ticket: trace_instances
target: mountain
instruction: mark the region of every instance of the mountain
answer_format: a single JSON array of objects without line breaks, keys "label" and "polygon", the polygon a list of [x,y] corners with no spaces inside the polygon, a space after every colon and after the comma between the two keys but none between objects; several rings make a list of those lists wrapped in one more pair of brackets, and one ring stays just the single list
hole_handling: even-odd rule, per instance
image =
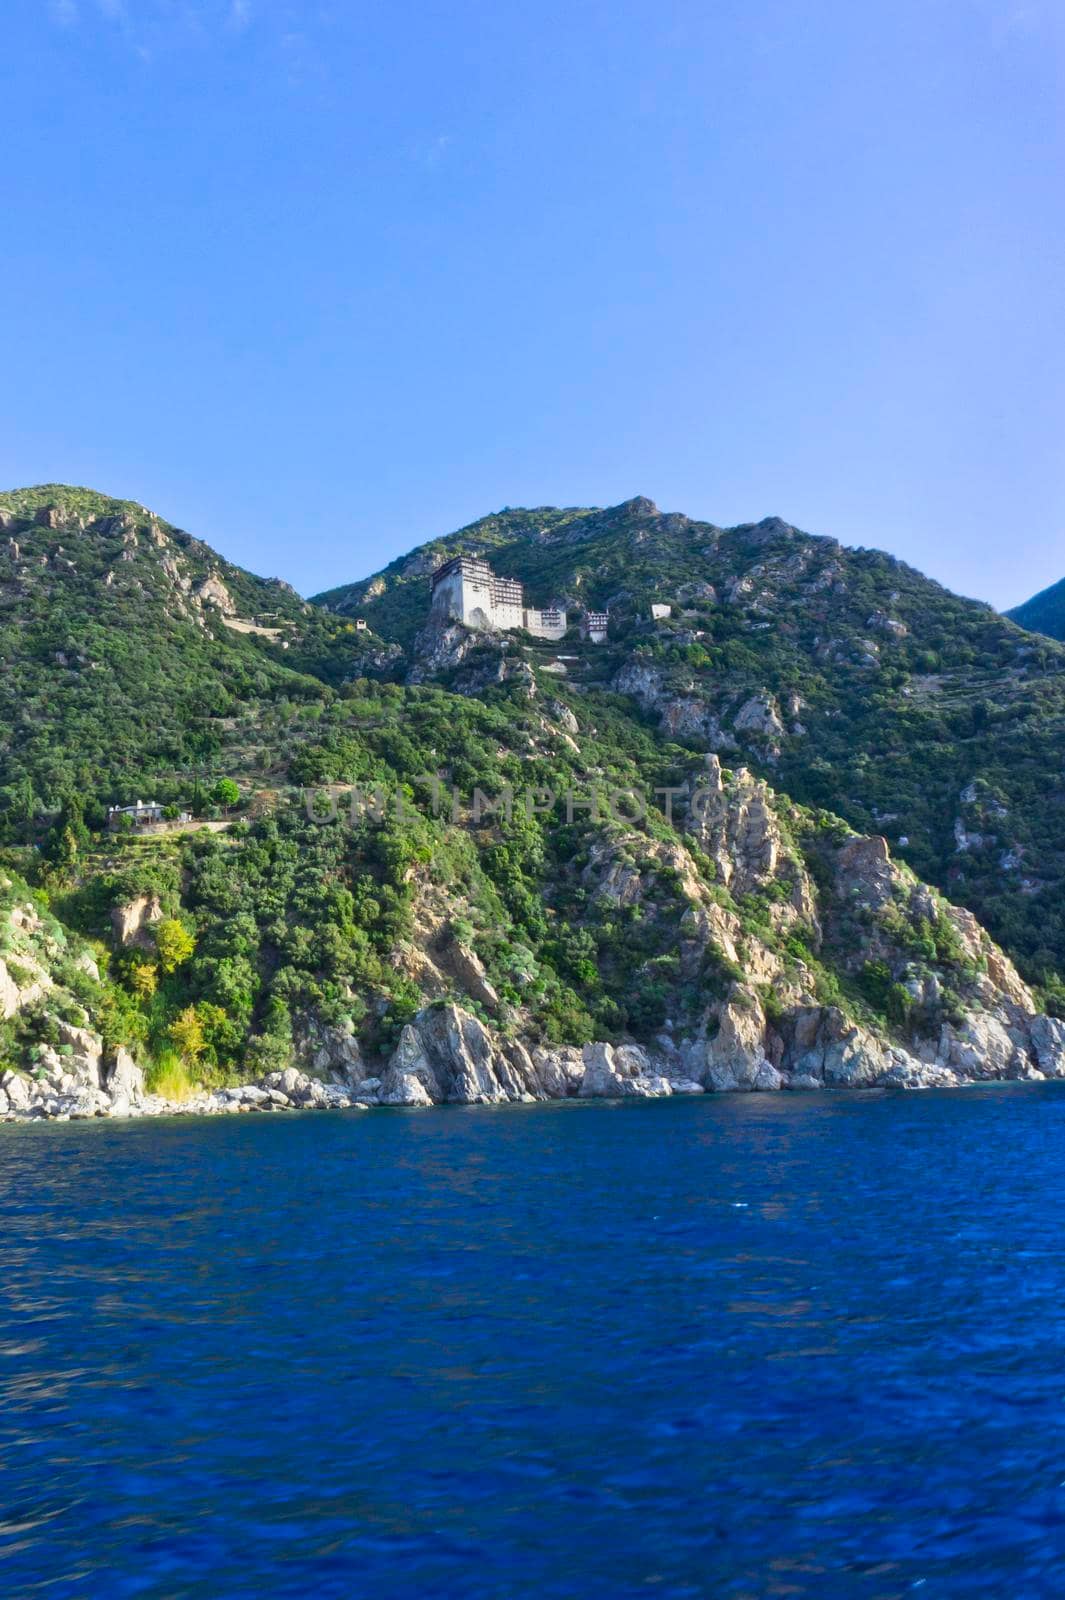
[{"label": "mountain", "polygon": [[[808,535],[777,518],[726,529],[658,509],[642,497],[607,510],[506,510],[422,547],[367,580],[317,597],[339,615],[363,614],[380,634],[412,649],[428,607],[428,574],[440,561],[457,553],[483,554],[502,575],[522,578],[531,600],[611,609],[609,644],[583,650],[574,677],[585,697],[620,694],[665,740],[746,761],[799,803],[833,809],[862,833],[884,833],[914,871],[975,912],[1037,982],[1065,962],[1065,648],[1024,632],[985,605],[958,597],[887,554]],[[653,625],[648,613],[654,601],[672,607],[669,620]]]},{"label": "mountain", "polygon": [[[59,485],[1,496],[0,647],[5,667],[0,736],[0,1112],[86,1115],[143,1097],[198,1088],[220,1110],[234,1081],[257,1080],[243,1104],[431,1101],[833,1085],[915,1085],[1065,1074],[1065,998],[1059,979],[1060,726],[1065,650],[944,591],[887,557],[811,538],[776,520],[724,531],[634,501],[607,511],[506,512],[429,547],[322,606],[245,572],[143,508]],[[610,605],[610,640],[564,644],[427,624],[427,575],[440,555],[474,549],[526,582],[532,599]],[[147,830],[106,828],[106,806],[138,795],[197,816]],[[965,904],[1007,925],[1003,951]],[[945,796],[961,822],[939,854]],[[1026,782],[1041,795],[1037,816],[1017,815]],[[1020,874],[999,860],[1007,842],[1025,855]],[[914,868],[927,858],[952,898]],[[652,624],[652,599],[673,612]]]},{"label": "mountain", "polygon": [[348,626],[339,631],[280,580],[263,580],[227,562],[203,543],[136,504],[68,486],[49,485],[0,495],[0,785],[11,791],[26,784],[48,802],[65,789],[77,788],[86,800],[134,800],[158,773],[176,779],[219,749],[220,737],[238,711],[247,719],[284,699],[319,699],[330,670],[330,651],[338,641],[348,662],[365,645]]},{"label": "mountain", "polygon": [[1006,613],[1011,618],[1021,626],[1034,632],[1041,633],[1057,640],[1065,640],[1065,578],[1062,581],[1040,592],[1028,601]]}]

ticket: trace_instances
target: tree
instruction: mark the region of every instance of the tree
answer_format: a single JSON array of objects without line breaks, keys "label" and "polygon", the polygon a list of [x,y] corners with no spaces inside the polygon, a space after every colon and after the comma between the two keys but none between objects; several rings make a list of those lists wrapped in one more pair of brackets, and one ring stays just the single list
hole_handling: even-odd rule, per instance
[{"label": "tree", "polygon": [[155,939],[164,973],[171,974],[192,956],[195,950],[195,939],[179,920],[170,917],[158,923],[155,930]]},{"label": "tree", "polygon": [[73,868],[78,856],[78,840],[73,828],[67,825],[62,831],[54,853],[54,859],[59,869],[68,871]]},{"label": "tree", "polygon": [[134,963],[130,970],[130,983],[135,994],[142,1000],[149,1000],[156,992],[158,981],[157,968],[151,963]]},{"label": "tree", "polygon": [[235,781],[230,778],[222,778],[215,784],[212,794],[212,799],[228,813],[231,807],[239,803],[240,797],[240,790]]},{"label": "tree", "polygon": [[185,1062],[194,1063],[203,1053],[207,1046],[202,1023],[195,1006],[190,1005],[182,1011],[170,1026],[169,1035],[175,1047]]}]

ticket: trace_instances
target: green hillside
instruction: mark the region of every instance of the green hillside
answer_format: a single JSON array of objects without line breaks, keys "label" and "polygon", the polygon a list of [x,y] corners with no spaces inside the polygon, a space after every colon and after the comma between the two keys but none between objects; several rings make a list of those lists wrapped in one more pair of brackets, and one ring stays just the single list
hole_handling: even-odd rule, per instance
[{"label": "green hillside", "polygon": [[248,735],[265,709],[286,700],[320,700],[338,646],[348,664],[366,643],[306,604],[285,583],[263,580],[227,562],[201,542],[134,503],[58,484],[0,494],[0,801],[27,811],[52,805],[72,786],[90,800],[131,799],[153,783],[164,799],[182,799],[188,772],[218,751],[243,719]]},{"label": "green hillside", "polygon": [[[640,499],[606,511],[507,511],[442,540],[319,606],[240,569],[142,507],[59,485],[0,495],[0,863],[11,885],[10,929],[0,920],[0,1067],[65,1049],[63,1028],[91,1026],[109,1049],[127,1046],[160,1077],[220,1081],[334,1053],[356,1038],[370,1063],[388,1058],[407,1023],[428,1004],[456,999],[522,1049],[603,1040],[703,1040],[757,1023],[762,1049],[797,1062],[804,1028],[815,1026],[829,1055],[849,1027],[920,1053],[979,1009],[1032,1008],[1020,981],[978,928],[919,880],[972,908],[1012,952],[1051,1009],[1062,1010],[1065,649],[947,592],[887,556],[812,538],[776,520],[727,530],[660,513]],[[608,643],[427,632],[428,571],[454,549],[477,550],[526,583],[531,600],[611,608]],[[195,811],[195,823],[143,834],[106,829],[106,805],[139,797]],[[671,790],[676,809],[602,806],[592,795],[651,795]],[[383,795],[381,808],[348,813],[352,786]],[[713,810],[701,816],[693,798],[709,783]],[[652,623],[650,603],[670,604],[671,616]]]},{"label": "green hillside", "polygon": [[1034,632],[1041,633],[1057,640],[1065,640],[1065,578],[1058,583],[1042,591],[1026,602],[1006,613],[1019,625]]},{"label": "green hillside", "polygon": [[[974,910],[1036,976],[1065,962],[1065,648],[1025,632],[983,604],[960,598],[889,555],[807,535],[776,518],[725,529],[678,514],[661,515],[649,500],[637,499],[608,510],[506,510],[421,548],[367,581],[317,597],[340,614],[362,613],[381,634],[411,646],[428,606],[428,573],[439,560],[458,552],[484,553],[500,573],[521,577],[536,604],[555,598],[612,611],[611,643],[588,654],[585,684],[627,693],[645,718],[693,748],[716,748],[726,760],[740,755],[799,802],[832,808],[861,831],[884,832],[916,871]],[[672,604],[672,620],[652,627],[647,614],[652,601]]]}]

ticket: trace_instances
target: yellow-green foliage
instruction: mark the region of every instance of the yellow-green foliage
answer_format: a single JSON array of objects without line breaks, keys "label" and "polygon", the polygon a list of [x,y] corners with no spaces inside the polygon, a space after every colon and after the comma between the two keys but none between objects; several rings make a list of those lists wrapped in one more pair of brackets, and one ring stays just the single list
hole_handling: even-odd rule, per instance
[{"label": "yellow-green foliage", "polygon": [[206,1043],[201,1020],[194,1006],[188,1006],[179,1015],[170,1026],[169,1033],[176,1049],[183,1060],[191,1062],[196,1060],[205,1051]]},{"label": "yellow-green foliage", "polygon": [[164,1052],[147,1068],[146,1081],[148,1091],[172,1101],[181,1102],[190,1098],[198,1086],[184,1061],[174,1052]]},{"label": "yellow-green foliage", "polygon": [[189,959],[195,950],[195,939],[176,918],[167,918],[158,924],[155,931],[156,943],[164,973],[173,973],[177,967]]}]

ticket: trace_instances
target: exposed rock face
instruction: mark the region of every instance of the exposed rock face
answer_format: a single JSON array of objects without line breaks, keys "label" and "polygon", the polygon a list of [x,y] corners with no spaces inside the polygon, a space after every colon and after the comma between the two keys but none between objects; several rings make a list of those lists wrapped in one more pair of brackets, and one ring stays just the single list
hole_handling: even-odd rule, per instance
[{"label": "exposed rock face", "polygon": [[499,995],[489,980],[482,962],[475,952],[457,940],[449,930],[443,952],[443,959],[464,991],[473,999],[494,1012],[499,1008]]},{"label": "exposed rock face", "polygon": [[[10,966],[0,957],[0,1020],[6,1020],[42,997],[52,986],[52,980],[47,971],[29,954],[20,952],[17,963],[13,960]],[[12,967],[19,973],[17,979]]]},{"label": "exposed rock face", "polygon": [[226,616],[235,615],[237,608],[224,582],[218,573],[210,573],[194,590],[194,596],[203,605],[211,605],[216,607]]},{"label": "exposed rock face", "polygon": [[733,719],[733,726],[737,732],[749,732],[758,734],[771,741],[778,739],[785,731],[775,700],[766,693],[752,698],[745,702]]},{"label": "exposed rock face", "polygon": [[20,1007],[21,999],[20,989],[10,974],[4,961],[0,958],[0,1020],[6,1020],[15,1014]]},{"label": "exposed rock face", "polygon": [[127,1115],[142,1102],[144,1094],[144,1081],[143,1072],[126,1049],[120,1047],[105,1067],[105,1087],[111,1098],[111,1114],[117,1116]]},{"label": "exposed rock face", "polygon": [[529,1051],[519,1042],[501,1040],[474,1017],[452,1005],[424,1011],[405,1030],[383,1076],[330,1084],[293,1066],[270,1074],[259,1083],[198,1095],[177,1104],[144,1093],[141,1072],[125,1050],[103,1062],[98,1038],[71,1027],[65,1039],[77,1049],[70,1057],[42,1051],[37,1076],[32,1079],[10,1070],[0,1076],[0,1119],[11,1121],[35,1117],[65,1120],[99,1116],[206,1115],[235,1112],[359,1108],[374,1104],[414,1107],[447,1103],[490,1103],[571,1098],[651,1098],[703,1092],[950,1087],[992,1079],[1035,1080],[1065,1077],[1065,1024],[1046,1017],[1017,1016],[1013,1024],[976,1014],[957,1027],[944,1027],[940,1040],[919,1056],[884,1043],[831,1007],[798,1007],[775,1028],[768,1026],[756,996],[737,985],[717,1013],[717,1032],[675,1051],[668,1039],[658,1059],[636,1045],[595,1044]]},{"label": "exposed rock face", "polygon": [[163,914],[159,897],[155,895],[143,895],[124,905],[113,907],[111,914],[112,931],[116,942],[121,947],[137,946],[145,948],[153,948],[153,942],[149,929],[163,919]]},{"label": "exposed rock face", "polygon": [[475,633],[458,623],[443,624],[434,617],[416,636],[414,647],[415,663],[409,676],[411,683],[423,682],[438,673],[451,670],[462,664],[471,652],[496,637],[486,631]]},{"label": "exposed rock face", "polygon": [[726,790],[719,757],[715,754],[707,758],[705,772],[696,791],[687,827],[705,854],[713,860],[719,882],[744,894],[775,874],[781,857],[781,834],[770,802],[767,786],[740,769]]},{"label": "exposed rock face", "polygon": [[765,1016],[756,995],[735,984],[731,996],[718,1009],[718,1031],[705,1047],[705,1053],[700,1071],[697,1053],[692,1065],[696,1067],[696,1075],[708,1090],[720,1092],[734,1090],[769,1090],[781,1088],[782,1077],[767,1058],[768,1041]]},{"label": "exposed rock face", "polygon": [[353,1083],[359,1082],[365,1075],[364,1063],[354,1027],[350,1022],[341,1026],[325,1025],[313,1018],[309,1018],[297,1040],[297,1056],[311,1075],[320,1080],[334,1078]]},{"label": "exposed rock face", "polygon": [[381,1104],[414,1106],[444,1103],[490,1103],[571,1098],[659,1097],[675,1092],[695,1092],[698,1086],[678,1073],[672,1077],[640,1047],[592,1043],[580,1051],[570,1047],[528,1049],[519,1042],[501,1040],[475,1018],[453,1005],[423,1011],[404,1031],[381,1082],[377,1096]]},{"label": "exposed rock face", "polygon": [[585,1045],[583,1053],[584,1072],[579,1091],[581,1098],[659,1097],[673,1092],[668,1078],[654,1070],[645,1052],[637,1046],[613,1046],[603,1043]]},{"label": "exposed rock face", "polygon": [[562,702],[553,698],[545,704],[545,709],[548,715],[571,735],[576,736],[579,732],[579,723],[573,711]]},{"label": "exposed rock face", "polygon": [[633,695],[645,710],[659,710],[663,697],[663,681],[661,671],[638,661],[630,661],[619,672],[614,682],[616,693]]},{"label": "exposed rock face", "polygon": [[546,1097],[536,1092],[539,1086],[532,1060],[523,1046],[505,1044],[495,1039],[479,1020],[452,1004],[421,1012],[414,1023],[404,1026],[398,1046],[381,1081],[379,1097],[382,1104],[411,1105],[449,1102],[484,1103]]},{"label": "exposed rock face", "polygon": [[777,879],[790,885],[790,898],[775,909],[778,920],[790,921],[799,916],[817,930],[816,896],[808,875],[786,843],[768,786],[741,767],[725,781],[718,755],[710,755],[693,797],[686,828],[701,849],[713,861],[718,881],[739,897],[753,892]]}]

